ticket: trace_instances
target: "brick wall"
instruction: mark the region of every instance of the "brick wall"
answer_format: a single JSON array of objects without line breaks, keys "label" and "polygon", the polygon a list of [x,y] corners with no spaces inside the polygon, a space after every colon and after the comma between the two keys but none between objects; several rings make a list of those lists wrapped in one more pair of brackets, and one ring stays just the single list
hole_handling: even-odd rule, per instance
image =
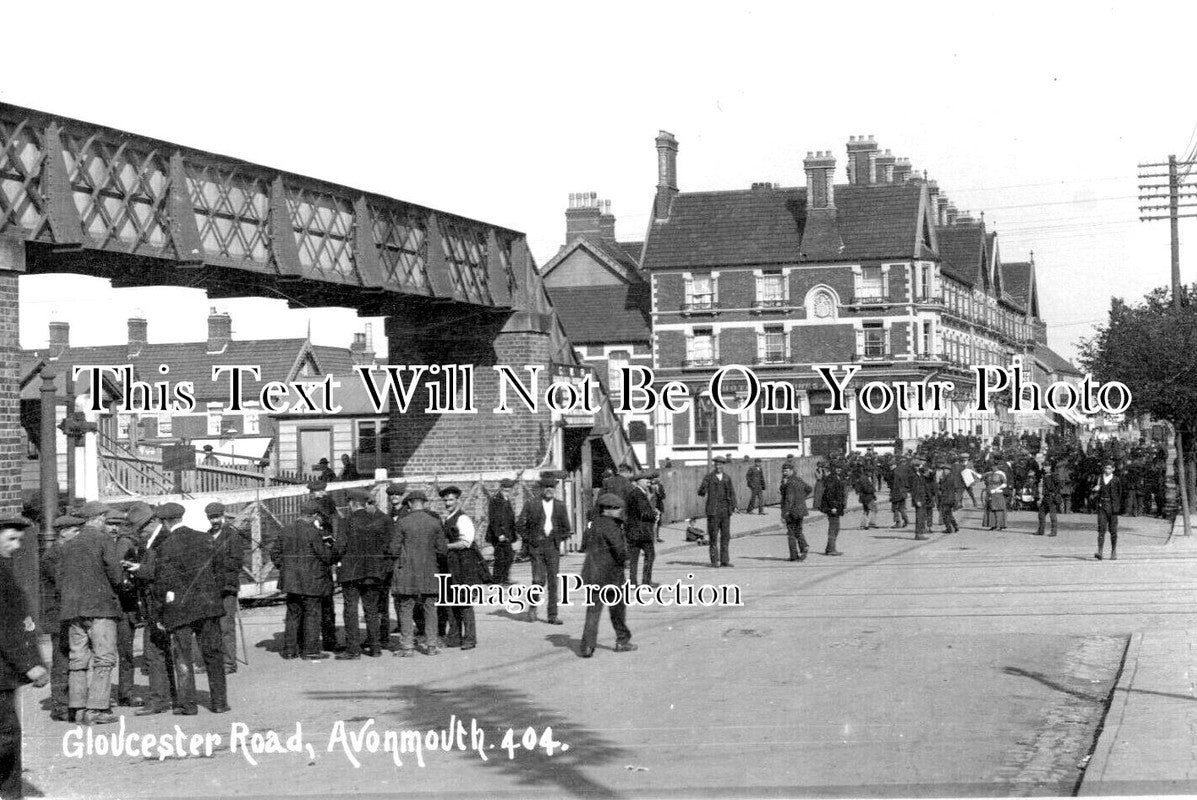
[{"label": "brick wall", "polygon": [[893,324],[890,329],[890,346],[891,352],[895,355],[899,355],[906,354],[911,352],[911,325],[907,322]]},{"label": "brick wall", "polygon": [[[18,270],[24,270],[24,242],[3,239],[0,243],[0,514],[14,516],[22,514],[22,468],[25,458],[25,441],[20,419],[20,350],[19,335]],[[12,569],[25,595],[34,619],[40,616],[38,590],[38,532],[35,528],[25,535],[22,549],[13,558]]]},{"label": "brick wall", "polygon": [[890,267],[888,271],[889,291],[889,299],[896,301],[906,301],[908,297],[910,278],[909,269],[905,266],[894,265]]},{"label": "brick wall", "polygon": [[856,340],[854,328],[847,325],[813,325],[794,327],[791,332],[791,360],[800,363],[850,363],[855,352]]},{"label": "brick wall", "polygon": [[837,292],[842,303],[850,301],[854,293],[854,274],[850,266],[840,267],[805,268],[792,271],[790,275],[790,297],[792,305],[799,305],[803,303],[809,290],[819,284],[827,285]]},{"label": "brick wall", "polygon": [[756,287],[755,278],[751,270],[723,270],[718,277],[718,287],[719,307],[729,309],[744,309],[751,308],[756,298]]},{"label": "brick wall", "polygon": [[684,276],[680,273],[667,273],[654,275],[654,280],[656,287],[656,293],[653,307],[653,311],[677,311],[681,309],[685,299],[685,285]]},{"label": "brick wall", "polygon": [[[390,470],[408,473],[427,473],[529,468],[541,462],[550,446],[554,430],[542,396],[548,384],[548,335],[519,325],[513,330],[502,330],[502,320],[448,328],[423,315],[418,326],[410,323],[406,315],[387,318],[390,364],[474,364],[476,414],[424,414],[428,404],[427,380],[417,390],[406,413],[393,409],[390,416]],[[538,410],[531,412],[508,390],[508,403],[512,414],[495,414],[500,377],[492,366],[507,363],[528,384],[526,365],[544,365],[537,391]],[[438,331],[435,336],[424,331]]]},{"label": "brick wall", "polygon": [[656,366],[661,369],[680,368],[686,356],[686,340],[684,332],[679,330],[668,330],[655,333],[657,346],[656,359]]},{"label": "brick wall", "polygon": [[757,328],[726,328],[719,331],[719,345],[720,365],[726,365],[737,364],[751,367],[755,362],[757,351]]}]

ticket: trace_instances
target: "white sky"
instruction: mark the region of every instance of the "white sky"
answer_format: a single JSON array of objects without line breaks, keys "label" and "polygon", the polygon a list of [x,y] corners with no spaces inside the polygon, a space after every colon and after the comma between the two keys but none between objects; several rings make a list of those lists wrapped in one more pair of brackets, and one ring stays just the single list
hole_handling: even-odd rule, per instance
[{"label": "white sky", "polygon": [[[874,134],[880,145],[924,168],[961,210],[985,211],[1007,260],[1022,260],[1034,249],[1043,311],[1052,345],[1071,358],[1073,342],[1105,318],[1111,294],[1133,298],[1169,281],[1168,223],[1138,221],[1136,163],[1184,155],[1197,133],[1197,104],[1192,101],[1188,39],[1197,11],[1176,3],[1004,4],[798,3],[371,3],[343,0],[337,3],[208,2],[181,6],[159,3],[26,4],[5,9],[5,37],[0,99],[420,203],[524,231],[540,264],[562,244],[568,193],[591,190],[612,201],[620,239],[643,239],[656,178],[655,135],[664,128],[679,138],[679,185],[683,191],[740,188],[762,180],[801,186],[806,151],[832,149],[839,159],[837,182],[844,182],[844,146],[850,134]],[[21,279],[22,346],[44,346],[50,315],[71,322],[74,343],[121,343],[134,308],[146,313],[152,342],[203,339],[209,302],[194,289],[111,289],[96,279],[37,276]],[[245,299],[215,303],[232,314],[236,338],[303,336],[310,320],[315,342],[346,347],[362,324],[349,310],[287,310],[281,301]],[[1189,260],[1197,226],[1181,220],[1182,279],[1197,279]],[[374,324],[376,346],[382,350],[382,325]]]}]

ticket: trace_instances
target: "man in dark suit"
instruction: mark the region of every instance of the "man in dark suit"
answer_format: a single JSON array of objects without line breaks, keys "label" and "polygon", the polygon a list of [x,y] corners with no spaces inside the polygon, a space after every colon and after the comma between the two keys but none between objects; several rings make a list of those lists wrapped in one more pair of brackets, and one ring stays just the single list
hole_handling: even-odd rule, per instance
[{"label": "man in dark suit", "polygon": [[723,471],[725,459],[721,457],[715,457],[712,472],[704,476],[697,493],[700,497],[705,497],[710,562],[712,567],[731,567],[729,556],[730,530],[730,518],[736,507],[736,495],[730,479]]},{"label": "man in dark suit", "polygon": [[1050,515],[1050,536],[1057,536],[1058,530],[1057,516],[1061,509],[1062,499],[1062,491],[1055,464],[1047,464],[1045,457],[1041,452],[1036,458],[1035,464],[1032,470],[1033,492],[1038,512],[1038,524],[1036,535],[1045,535],[1045,521]]},{"label": "man in dark suit", "polygon": [[[318,504],[319,508],[316,523],[325,536],[336,538],[337,526],[341,521],[334,501],[327,491],[327,482],[336,478],[322,476],[308,484],[309,499]],[[320,597],[320,629],[323,649],[327,651],[338,651],[336,632],[335,612],[333,592],[334,584],[330,581],[327,595]],[[322,459],[323,464],[327,469],[327,459]]]},{"label": "man in dark suit", "polygon": [[[618,586],[624,582],[624,566],[626,559],[626,544],[620,518],[624,508],[624,500],[616,495],[604,492],[595,504],[599,512],[586,535],[584,544],[585,556],[581,577],[587,585]],[[596,647],[599,623],[604,605],[596,596],[596,603],[587,607],[579,656],[586,658],[592,657]],[[622,601],[609,606],[610,620],[616,634],[615,652],[628,652],[638,648],[630,642],[631,633],[626,624],[626,607]]]},{"label": "man in dark suit", "polygon": [[[342,588],[345,641],[345,651],[336,655],[339,660],[359,660],[362,654],[372,657],[381,656],[380,635],[379,592],[386,592],[392,561],[385,554],[393,536],[394,525],[387,515],[367,510],[371,495],[366,489],[352,489],[348,494],[350,512],[338,538],[338,548],[342,554],[337,576]],[[361,645],[359,621],[359,604],[363,606],[367,630],[365,646]]]},{"label": "man in dark suit", "polygon": [[[272,545],[270,555],[279,572],[278,587],[286,596],[287,607],[282,655],[283,659],[293,659],[300,656],[307,660],[319,660],[329,657],[320,651],[321,598],[332,595],[332,567],[339,555],[332,533],[317,526],[317,518],[321,511],[320,503],[308,498],[301,506],[300,518],[282,530]],[[301,627],[304,641],[300,642]]]},{"label": "man in dark suit", "polygon": [[1122,509],[1124,496],[1121,481],[1114,473],[1114,463],[1106,462],[1103,466],[1103,472],[1090,492],[1090,496],[1097,509],[1098,548],[1094,558],[1102,560],[1105,536],[1108,529],[1110,537],[1110,560],[1117,560],[1116,554],[1118,519]]},{"label": "man in dark suit", "polygon": [[655,525],[658,514],[653,506],[648,484],[652,474],[649,470],[635,474],[635,483],[625,498],[625,521],[624,530],[628,545],[629,565],[629,581],[636,586],[639,556],[643,551],[644,557],[643,584],[652,585],[652,569],[655,559]]},{"label": "man in dark suit", "polygon": [[[558,617],[560,544],[570,538],[572,531],[567,510],[560,500],[555,499],[556,479],[542,478],[539,483],[541,494],[540,500],[530,500],[524,504],[517,527],[527,547],[531,547],[532,559],[532,580],[534,584],[547,588],[547,623],[555,625],[563,624]],[[529,621],[536,621],[536,607],[529,607]]]},{"label": "man in dark suit", "polygon": [[518,537],[516,530],[516,520],[509,495],[516,482],[513,479],[505,478],[500,481],[498,492],[489,499],[488,508],[486,541],[492,545],[494,556],[494,579],[497,584],[510,585],[510,571],[514,558],[513,546]]},{"label": "man in dark suit", "polygon": [[214,547],[220,556],[224,566],[219,576],[221,581],[221,600],[224,612],[220,619],[225,673],[233,673],[237,671],[236,648],[237,617],[239,612],[239,594],[244,558],[245,535],[226,520],[224,504],[214,501],[205,507],[205,513],[210,524],[209,533],[212,537]]},{"label": "man in dark suit", "polygon": [[52,524],[59,538],[44,550],[39,560],[42,623],[41,629],[49,633],[51,646],[50,684],[51,688],[51,720],[75,723],[75,712],[69,709],[68,699],[69,621],[60,617],[60,594],[56,583],[61,540],[73,538],[84,521],[82,518],[61,514]]},{"label": "man in dark suit", "polygon": [[910,497],[915,510],[915,540],[928,540],[931,521],[931,510],[935,504],[937,495],[935,489],[933,474],[927,469],[926,464],[921,458],[914,458],[912,462],[912,467],[910,483]]},{"label": "man in dark suit", "polygon": [[766,487],[764,473],[761,467],[761,458],[756,458],[753,465],[746,470],[745,477],[747,486],[750,492],[750,497],[744,513],[750,513],[755,506],[759,514],[764,514],[763,493]]},{"label": "man in dark suit", "polygon": [[908,526],[909,522],[906,510],[906,499],[910,492],[913,479],[913,471],[906,456],[899,456],[897,466],[894,468],[890,485],[890,499],[894,522],[893,528],[900,528]]},{"label": "man in dark suit", "polygon": [[207,671],[211,709],[213,713],[229,712],[220,619],[224,612],[221,596],[226,567],[222,553],[217,550],[210,534],[183,525],[184,507],[175,503],[168,503],[160,508],[158,515],[171,532],[161,546],[141,568],[155,576],[155,587],[162,604],[162,623],[171,634],[175,652],[175,675],[179,699],[175,714],[192,715],[197,713],[193,648],[197,642]]},{"label": "man in dark suit", "polygon": [[782,468],[781,516],[786,526],[790,561],[802,561],[806,559],[809,547],[804,535],[803,528],[804,519],[807,514],[807,499],[812,488],[796,474],[793,465],[787,461]]},{"label": "man in dark suit", "polygon": [[437,573],[441,571],[439,563],[447,555],[447,543],[439,516],[426,508],[427,496],[421,491],[414,491],[408,496],[410,511],[396,524],[387,552],[395,561],[391,587],[399,615],[400,635],[399,649],[393,655],[407,658],[415,655],[416,637],[414,612],[418,605],[422,610],[421,619],[425,636],[424,642],[427,655],[437,655],[439,646],[436,599],[438,591]]},{"label": "man in dark suit", "polygon": [[824,480],[823,489],[819,503],[819,508],[827,517],[828,530],[826,546],[824,554],[830,556],[838,556],[843,554],[837,548],[837,540],[841,521],[846,506],[847,492],[842,476],[841,468],[835,463],[829,465]]},{"label": "man in dark suit", "polygon": [[130,509],[128,523],[138,533],[138,550],[134,557],[123,562],[125,569],[132,574],[140,596],[145,620],[143,631],[143,652],[149,679],[149,696],[144,707],[134,713],[139,716],[159,714],[178,706],[171,638],[162,620],[162,604],[154,576],[150,573],[142,574],[139,564],[157,557],[169,534],[169,530],[154,510],[147,506]]},{"label": "man in dark suit", "polygon": [[48,682],[48,673],[41,659],[36,637],[36,626],[28,611],[27,602],[11,568],[11,558],[20,549],[25,531],[33,525],[29,520],[18,517],[0,519],[0,798],[22,798],[22,732],[16,704],[16,690],[27,682],[41,688]]},{"label": "man in dark suit", "polygon": [[[134,680],[134,635],[139,619],[139,601],[131,577],[126,575],[122,583],[117,589],[117,595],[123,612],[117,621],[118,676],[116,706],[139,707],[143,703],[133,696]],[[120,560],[136,556],[138,545],[136,537],[127,526],[127,512],[110,508],[104,516],[104,529],[116,542]]]}]

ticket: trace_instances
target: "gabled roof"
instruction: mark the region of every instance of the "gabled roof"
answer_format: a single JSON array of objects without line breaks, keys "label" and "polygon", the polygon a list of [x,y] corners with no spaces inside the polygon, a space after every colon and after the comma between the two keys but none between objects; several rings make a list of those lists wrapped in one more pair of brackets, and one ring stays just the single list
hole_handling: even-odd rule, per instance
[{"label": "gabled roof", "polygon": [[596,236],[582,235],[576,236],[560,249],[556,255],[546,263],[541,274],[546,277],[573,253],[579,250],[584,250],[623,281],[638,282],[643,280],[639,272],[638,256],[632,257],[625,245]]},{"label": "gabled roof", "polygon": [[[208,342],[168,343],[148,343],[141,346],[138,355],[130,357],[128,344],[88,347],[70,347],[57,359],[49,362],[55,365],[134,365],[134,379],[148,383],[169,380],[172,385],[185,381],[193,381],[197,403],[227,400],[230,377],[226,371],[217,381],[212,380],[212,366],[217,365],[255,365],[261,367],[261,380],[255,380],[251,375],[243,374],[242,400],[256,400],[264,382],[295,380],[305,362],[310,361],[313,367],[313,377],[330,374],[356,377],[352,370],[352,358],[348,349],[313,345],[304,338],[284,339],[230,341],[220,353],[208,353]],[[22,352],[22,363],[33,364],[47,355],[44,350]],[[87,389],[86,377],[82,376],[76,382],[76,393]],[[159,373],[159,364],[169,366],[168,374]],[[34,381],[26,389],[26,393],[38,382]]]},{"label": "gabled roof", "polygon": [[1006,286],[1012,298],[1017,302],[1034,317],[1039,317],[1039,312],[1036,281],[1033,262],[1009,262],[1004,264],[1006,282]]},{"label": "gabled roof", "polygon": [[648,342],[651,338],[651,297],[648,284],[640,283],[619,286],[567,287],[546,288],[569,339],[576,344],[635,342]]},{"label": "gabled roof", "polygon": [[631,242],[616,242],[617,246],[623,249],[628,256],[637,266],[639,265],[644,243],[643,241],[633,241]]},{"label": "gabled roof", "polygon": [[725,266],[790,263],[829,260],[853,261],[920,257],[926,249],[920,242],[920,212],[924,212],[922,183],[847,185],[834,187],[835,211],[807,213],[805,188],[786,188],[683,193],[674,198],[668,219],[652,222],[641,267],[646,270],[683,267],[714,268]]},{"label": "gabled roof", "polygon": [[947,226],[939,226],[936,230],[941,260],[941,269],[948,275],[969,286],[976,286],[982,269],[984,246],[984,231],[980,224],[955,224]]},{"label": "gabled roof", "polygon": [[1049,372],[1080,377],[1084,374],[1065,359],[1050,348],[1042,344],[1036,344],[1034,351],[1034,357],[1044,365]]}]

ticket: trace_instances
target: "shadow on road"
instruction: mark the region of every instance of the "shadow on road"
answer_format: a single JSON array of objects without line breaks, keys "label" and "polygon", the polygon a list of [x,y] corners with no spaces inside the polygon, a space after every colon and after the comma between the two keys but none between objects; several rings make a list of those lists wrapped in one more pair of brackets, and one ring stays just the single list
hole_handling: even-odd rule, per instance
[{"label": "shadow on road", "polygon": [[[498,770],[522,785],[557,794],[571,794],[595,797],[616,797],[618,793],[588,776],[586,772],[628,757],[631,753],[592,732],[577,726],[553,709],[538,704],[534,698],[522,692],[490,684],[462,685],[449,690],[418,684],[411,686],[392,686],[388,688],[312,691],[307,693],[310,698],[346,707],[361,701],[394,701],[394,711],[384,712],[400,721],[388,727],[425,731],[443,731],[454,714],[469,729],[471,720],[484,731],[489,745],[484,769]],[[547,756],[542,749],[522,751],[521,740],[526,726],[534,727],[539,737],[550,726],[555,740],[570,747]],[[500,740],[508,728],[513,728],[517,751],[513,759],[508,758]],[[477,759],[478,755],[468,750],[458,756]]]},{"label": "shadow on road", "polygon": [[1004,667],[1003,672],[1009,675],[1030,678],[1050,688],[1070,695],[1082,700],[1100,704],[1105,702],[1105,695],[1098,696],[1071,688],[1051,679],[1041,673],[1029,671],[1018,667]]}]

